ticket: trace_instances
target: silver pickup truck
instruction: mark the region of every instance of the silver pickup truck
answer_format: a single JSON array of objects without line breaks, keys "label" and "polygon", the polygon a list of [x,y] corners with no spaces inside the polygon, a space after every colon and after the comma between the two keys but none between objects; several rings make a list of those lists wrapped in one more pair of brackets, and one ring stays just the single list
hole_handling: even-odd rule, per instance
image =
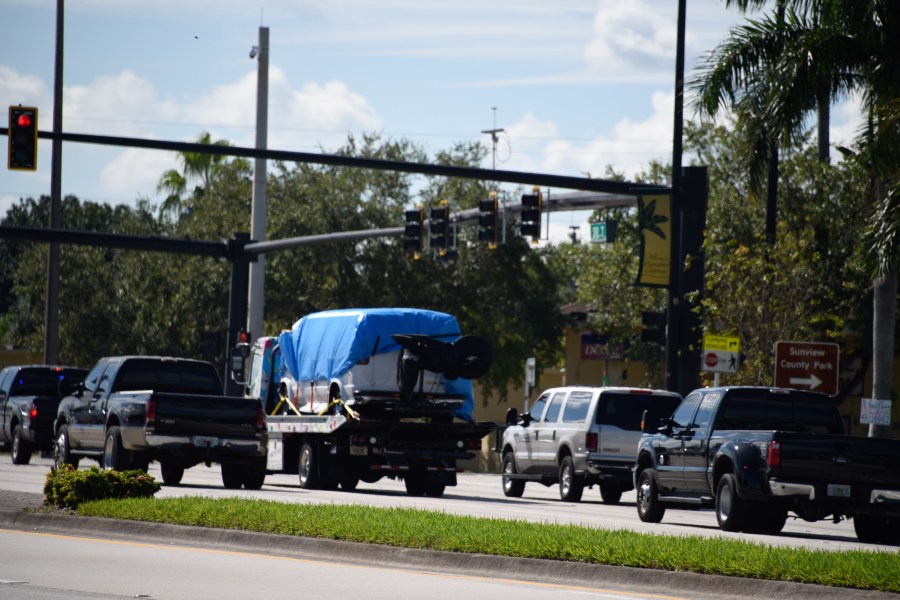
[{"label": "silver pickup truck", "polygon": [[683,399],[676,393],[663,390],[610,387],[572,386],[548,389],[538,398],[528,412],[520,416],[515,408],[508,411],[501,444],[503,490],[506,497],[522,497],[527,481],[535,481],[547,486],[559,483],[561,500],[579,502],[584,488],[599,484],[601,499],[608,504],[618,503],[623,492],[633,489],[632,472],[641,435],[642,417],[647,410],[647,419],[657,420],[670,415]]}]

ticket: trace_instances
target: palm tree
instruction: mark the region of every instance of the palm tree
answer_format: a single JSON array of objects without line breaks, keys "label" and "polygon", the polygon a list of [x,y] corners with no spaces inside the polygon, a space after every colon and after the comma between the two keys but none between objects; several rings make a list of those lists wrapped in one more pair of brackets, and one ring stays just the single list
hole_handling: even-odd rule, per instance
[{"label": "palm tree", "polygon": [[[224,162],[226,157],[222,155],[192,152],[179,152],[179,158],[182,165],[182,172],[172,169],[165,172],[161,177],[156,191],[169,193],[167,197],[160,206],[160,217],[168,215],[176,221],[184,209],[189,210],[191,202],[195,199],[202,197]],[[202,132],[195,143],[209,145],[230,146],[229,142],[225,140],[211,141],[211,135],[207,132]],[[190,180],[197,180],[190,197],[186,202],[181,198],[186,193]]]},{"label": "palm tree", "polygon": [[[797,131],[815,105],[853,91],[860,92],[872,116],[870,126],[861,131],[856,144],[862,150],[854,156],[872,175],[875,206],[867,239],[867,248],[873,268],[873,398],[891,399],[894,337],[896,323],[898,268],[900,264],[900,199],[900,77],[900,3],[895,0],[785,0],[785,19],[763,19],[732,30],[732,37],[711,54],[704,75],[693,82],[700,95],[698,106],[708,114],[714,114],[721,105],[750,98],[765,110],[757,114],[768,131]],[[761,0],[734,0],[736,6],[762,6]],[[870,436],[879,432],[871,427]]]}]

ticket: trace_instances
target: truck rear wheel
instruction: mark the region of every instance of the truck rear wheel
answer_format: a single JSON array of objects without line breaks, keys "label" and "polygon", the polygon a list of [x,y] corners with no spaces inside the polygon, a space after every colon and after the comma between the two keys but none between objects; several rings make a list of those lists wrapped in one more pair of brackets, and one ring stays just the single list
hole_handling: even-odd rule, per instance
[{"label": "truck rear wheel", "polygon": [[244,478],[243,465],[233,463],[223,462],[221,465],[221,475],[224,487],[227,489],[239,489],[242,487]]},{"label": "truck rear wheel", "polygon": [[655,523],[661,522],[665,513],[666,509],[665,505],[659,500],[659,493],[655,468],[645,468],[638,476],[637,486],[636,490],[637,500],[636,504],[639,517],[642,522]]},{"label": "truck rear wheel", "polygon": [[251,490],[259,490],[263,486],[266,474],[266,460],[264,456],[260,458],[256,459],[244,467],[243,478],[243,484],[246,489]]},{"label": "truck rear wheel", "polygon": [[582,498],[584,486],[584,479],[576,474],[573,461],[570,456],[565,456],[560,463],[559,476],[560,496],[562,501],[579,502]]},{"label": "truck rear wheel", "polygon": [[128,453],[123,447],[120,428],[117,426],[110,426],[107,431],[102,458],[102,464],[103,468],[109,470],[122,471],[127,470],[130,466],[128,462]]},{"label": "truck rear wheel", "polygon": [[900,544],[900,519],[862,514],[853,516],[854,528],[855,532],[860,542],[867,543],[895,545]]},{"label": "truck rear wheel", "polygon": [[425,495],[429,497],[439,498],[443,496],[446,486],[443,482],[431,481],[425,483]]},{"label": "truck rear wheel", "polygon": [[748,501],[738,496],[736,479],[732,473],[726,473],[719,480],[715,501],[717,522],[722,530],[734,532],[743,531],[748,524]]},{"label": "truck rear wheel", "polygon": [[304,443],[301,448],[298,467],[300,487],[304,489],[316,489],[319,484],[319,478],[317,460],[317,454],[314,447],[308,443]]},{"label": "truck rear wheel", "polygon": [[408,496],[421,496],[425,495],[427,486],[425,481],[422,477],[415,475],[407,475],[404,479],[405,486]]},{"label": "truck rear wheel", "polygon": [[504,495],[507,497],[522,497],[525,487],[525,481],[510,478],[509,475],[517,474],[517,469],[513,452],[508,452],[503,455],[502,470],[502,482]]},{"label": "truck rear wheel", "polygon": [[54,467],[58,469],[64,464],[69,464],[77,469],[79,462],[79,456],[72,456],[67,424],[63,424],[59,427],[53,451]]},{"label": "truck rear wheel", "polygon": [[603,502],[606,504],[614,505],[620,502],[623,491],[619,486],[611,484],[600,484],[600,494]]},{"label": "truck rear wheel", "polygon": [[185,469],[182,465],[168,461],[161,461],[160,464],[161,473],[163,481],[166,485],[178,485],[181,481],[183,477]]},{"label": "truck rear wheel", "polygon": [[11,449],[11,457],[13,464],[20,465],[24,465],[29,463],[32,455],[33,449],[31,443],[24,438],[21,425],[16,424],[13,430]]}]

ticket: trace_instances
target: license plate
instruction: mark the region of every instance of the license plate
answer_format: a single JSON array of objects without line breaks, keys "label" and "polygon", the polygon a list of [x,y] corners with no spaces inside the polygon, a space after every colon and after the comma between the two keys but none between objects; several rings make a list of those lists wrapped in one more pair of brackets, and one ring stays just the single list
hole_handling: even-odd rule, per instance
[{"label": "license plate", "polygon": [[834,497],[849,498],[851,494],[851,489],[850,485],[842,484],[828,484],[827,489],[827,496]]},{"label": "license plate", "polygon": [[365,446],[350,446],[350,455],[357,456],[366,456],[368,453],[368,448]]},{"label": "license plate", "polygon": [[217,437],[207,436],[193,436],[193,444],[198,447],[208,447],[217,446],[221,445],[221,441]]}]

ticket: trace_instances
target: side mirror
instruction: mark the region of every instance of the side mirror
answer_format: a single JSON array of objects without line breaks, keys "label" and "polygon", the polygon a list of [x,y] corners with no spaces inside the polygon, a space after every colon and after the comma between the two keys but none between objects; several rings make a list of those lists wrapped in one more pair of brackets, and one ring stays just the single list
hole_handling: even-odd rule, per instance
[{"label": "side mirror", "polygon": [[244,380],[245,362],[250,353],[250,346],[246,343],[239,343],[232,349],[229,366],[231,380],[240,385],[246,385],[247,382]]},{"label": "side mirror", "polygon": [[505,421],[507,426],[512,426],[517,424],[519,418],[518,414],[518,410],[515,408],[510,408],[506,410]]}]

